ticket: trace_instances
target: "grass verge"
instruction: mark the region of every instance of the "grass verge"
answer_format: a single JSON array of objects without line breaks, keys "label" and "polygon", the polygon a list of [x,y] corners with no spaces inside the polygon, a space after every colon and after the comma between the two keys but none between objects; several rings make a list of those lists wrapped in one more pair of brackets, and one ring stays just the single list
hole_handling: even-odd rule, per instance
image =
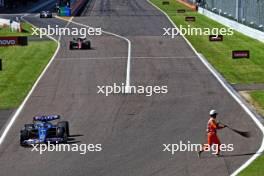
[{"label": "grass verge", "polygon": [[0,109],[5,109],[16,108],[21,102],[27,94],[33,85],[37,78],[45,67],[54,53],[56,49],[57,44],[53,41],[41,41],[35,42],[29,42],[29,45],[24,47],[19,46],[0,48],[0,56],[3,60],[3,71],[0,71]]},{"label": "grass verge", "polygon": [[[238,32],[234,32],[234,35],[230,36],[224,36],[224,42],[209,42],[208,36],[194,36],[186,35],[186,37],[196,49],[198,52],[203,54],[208,60],[229,82],[234,84],[237,83],[251,84],[254,83],[264,83],[264,44],[259,41],[246,36]],[[162,0],[151,0],[151,1],[169,15],[169,16],[178,27],[181,25],[185,28],[189,27],[194,28],[223,28],[226,27],[196,12],[190,10],[186,7],[175,0],[170,0],[170,5],[162,5]],[[264,166],[264,154],[255,160],[252,164],[240,173],[241,176],[258,176],[263,175],[264,171],[263,164]],[[264,91],[254,91],[250,93],[253,106],[255,102],[255,107],[260,107],[260,111],[264,109]],[[232,50],[250,50],[251,54],[250,59],[240,59],[236,60],[232,59]],[[196,17],[196,22],[186,22],[185,19],[186,16],[192,16]],[[177,14],[176,11],[178,9],[186,9],[186,13],[182,14]]]},{"label": "grass verge", "polygon": [[[263,175],[264,171],[263,164],[264,166],[264,155],[262,155],[256,159],[253,163],[239,174],[241,176],[258,176]],[[254,106],[258,112],[264,116],[264,91],[249,91],[251,92],[247,92],[248,96],[248,98],[246,98],[253,106],[254,104]]]},{"label": "grass verge", "polygon": [[31,35],[32,32],[31,25],[27,23],[23,22],[21,22],[22,27],[23,31],[21,32],[12,32],[10,28],[8,27],[4,28],[0,28],[0,36],[27,36]]},{"label": "grass verge", "polygon": [[[53,41],[29,41],[28,46],[18,46],[0,47],[0,57],[3,63],[3,69],[0,73],[0,109],[10,109],[18,107],[27,94],[30,90],[38,77],[49,61],[54,53],[57,47],[57,43]],[[0,36],[19,36],[24,34],[9,31],[1,30],[0,32]],[[29,24],[25,23],[26,28],[29,29],[32,27]],[[25,32],[27,35],[30,32]]]},{"label": "grass verge", "polygon": [[239,174],[239,176],[259,176],[263,175],[263,169],[264,159],[264,155],[262,155],[256,159],[253,163],[253,164],[250,165],[250,167],[248,167]]},{"label": "grass verge", "polygon": [[264,115],[264,91],[262,90],[258,91],[252,91],[251,90],[250,95],[253,101],[253,104],[256,108],[257,106],[257,110],[263,117]]},{"label": "grass verge", "polygon": [[[263,57],[264,53],[264,43],[246,36],[238,32],[234,32],[234,35],[230,36],[224,36],[224,42],[209,42],[208,36],[200,36],[198,35],[194,36],[186,35],[186,38],[189,40],[199,53],[202,53],[215,68],[231,83],[246,83],[250,84],[255,83],[264,83],[264,61]],[[178,26],[182,25],[182,27],[186,28],[190,27],[191,28],[211,28],[226,28],[226,27],[196,12],[188,10],[185,6],[179,3],[174,0],[170,0],[170,5],[162,5],[162,0],[150,0],[168,14],[175,24]],[[250,59],[232,59],[232,50],[250,50],[251,54]],[[196,16],[196,22],[186,22],[185,19],[186,16]],[[177,9],[187,9],[186,13],[178,14],[176,12]]]},{"label": "grass verge", "polygon": [[261,114],[264,118],[264,90],[260,90],[262,91],[240,91],[239,94],[242,95],[243,98],[247,100],[247,102],[251,104],[259,114]]}]

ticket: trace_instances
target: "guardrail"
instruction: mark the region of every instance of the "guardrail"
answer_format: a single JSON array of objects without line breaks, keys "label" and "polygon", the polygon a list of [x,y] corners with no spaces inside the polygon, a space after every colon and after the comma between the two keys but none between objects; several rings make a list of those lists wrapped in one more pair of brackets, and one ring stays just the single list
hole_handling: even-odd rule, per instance
[{"label": "guardrail", "polygon": [[198,12],[224,25],[232,28],[250,37],[260,41],[263,42],[264,42],[264,32],[262,32],[253,28],[247,26],[237,22],[224,17],[220,15],[214,13],[206,9],[199,7],[199,8]]}]

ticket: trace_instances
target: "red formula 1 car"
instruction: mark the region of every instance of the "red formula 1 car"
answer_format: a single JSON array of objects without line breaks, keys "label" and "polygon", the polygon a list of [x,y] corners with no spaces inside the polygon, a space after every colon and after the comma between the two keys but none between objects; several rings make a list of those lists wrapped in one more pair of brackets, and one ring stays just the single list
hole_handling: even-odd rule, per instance
[{"label": "red formula 1 car", "polygon": [[86,41],[86,38],[73,38],[73,41],[70,41],[69,45],[69,49],[72,50],[82,50],[82,49],[84,50],[91,49],[91,43],[90,41]]}]

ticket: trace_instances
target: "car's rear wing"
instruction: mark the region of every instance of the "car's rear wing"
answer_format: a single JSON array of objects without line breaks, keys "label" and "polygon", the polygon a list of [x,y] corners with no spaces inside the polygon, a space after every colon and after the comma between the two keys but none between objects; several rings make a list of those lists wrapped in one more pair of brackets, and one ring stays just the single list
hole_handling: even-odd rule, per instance
[{"label": "car's rear wing", "polygon": [[48,115],[46,116],[35,116],[33,119],[33,121],[50,121],[60,119],[60,115]]},{"label": "car's rear wing", "polygon": [[77,40],[84,41],[87,39],[84,37],[79,37],[77,38],[73,38],[74,41],[79,41]]}]

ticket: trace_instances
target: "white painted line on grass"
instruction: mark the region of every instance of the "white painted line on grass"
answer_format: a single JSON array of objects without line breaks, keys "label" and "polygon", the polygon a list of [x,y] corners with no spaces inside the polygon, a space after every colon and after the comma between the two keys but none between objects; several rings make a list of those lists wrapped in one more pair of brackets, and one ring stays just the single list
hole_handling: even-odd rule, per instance
[{"label": "white painted line on grass", "polygon": [[[236,93],[234,89],[230,86],[228,82],[221,76],[220,75],[206,59],[202,57],[201,56],[192,45],[186,38],[185,36],[182,36],[187,43],[192,49],[201,61],[207,68],[215,77],[220,83],[227,91],[237,102],[252,119],[254,121],[261,131],[263,136],[264,137],[264,127],[255,115],[255,114],[251,112],[251,111],[247,106],[240,98]],[[263,139],[262,137],[262,142],[260,147],[256,153],[251,157],[241,166],[231,174],[231,176],[235,176],[252,163],[257,157],[261,155],[261,154],[264,150],[264,138]],[[169,20],[177,30],[179,30],[178,28],[171,19],[164,11],[154,4],[148,0],[147,1],[163,13]]]}]

